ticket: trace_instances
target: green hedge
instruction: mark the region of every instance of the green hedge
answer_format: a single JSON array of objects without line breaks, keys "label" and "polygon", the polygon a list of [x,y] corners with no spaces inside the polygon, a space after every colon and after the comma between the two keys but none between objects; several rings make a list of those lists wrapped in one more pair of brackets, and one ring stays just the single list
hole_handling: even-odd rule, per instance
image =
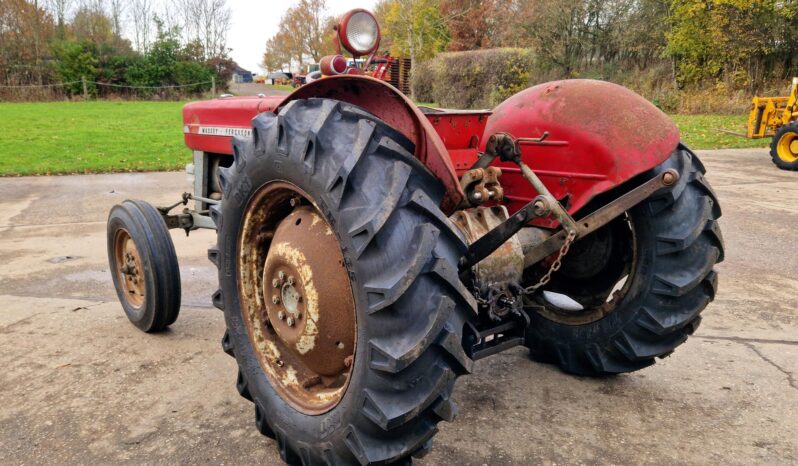
[{"label": "green hedge", "polygon": [[492,108],[510,96],[538,82],[534,54],[529,49],[504,48],[440,54],[426,62],[415,64],[411,84],[414,98],[421,102],[433,102],[442,107],[453,108]]}]

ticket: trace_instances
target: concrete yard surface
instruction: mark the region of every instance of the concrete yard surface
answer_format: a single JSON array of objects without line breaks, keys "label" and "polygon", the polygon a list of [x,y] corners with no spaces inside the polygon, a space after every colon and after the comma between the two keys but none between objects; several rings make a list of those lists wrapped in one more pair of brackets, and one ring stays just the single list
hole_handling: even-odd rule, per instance
[{"label": "concrete yard surface", "polygon": [[[239,396],[235,388],[236,364],[219,347],[224,328],[223,315],[209,304],[216,285],[215,269],[206,257],[206,248],[216,240],[213,232],[172,232],[180,263],[183,291],[182,315],[167,333],[144,334],[129,324],[116,298],[107,266],[105,219],[111,206],[131,197],[159,204],[173,203],[187,187],[184,173],[158,173],[0,179],[0,464],[281,464],[275,443],[255,431],[253,405]],[[442,423],[431,453],[417,463],[424,465],[609,464],[798,464],[798,254],[794,239],[798,218],[798,173],[777,170],[764,150],[728,150],[700,152],[725,213],[720,221],[726,244],[726,260],[717,267],[720,284],[716,300],[705,310],[699,331],[670,357],[636,373],[601,379],[577,378],[529,360],[523,347],[478,362],[472,375],[460,379],[453,395],[460,412],[454,423]]]}]

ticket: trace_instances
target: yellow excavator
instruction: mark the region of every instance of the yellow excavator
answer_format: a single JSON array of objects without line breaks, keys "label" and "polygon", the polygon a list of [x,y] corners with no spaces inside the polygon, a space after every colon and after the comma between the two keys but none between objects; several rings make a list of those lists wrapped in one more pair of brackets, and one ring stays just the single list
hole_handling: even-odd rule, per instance
[{"label": "yellow excavator", "polygon": [[771,157],[775,165],[784,170],[798,170],[798,77],[792,79],[791,91],[789,97],[753,97],[752,109],[749,115],[747,137],[753,139],[772,137],[770,148]]}]

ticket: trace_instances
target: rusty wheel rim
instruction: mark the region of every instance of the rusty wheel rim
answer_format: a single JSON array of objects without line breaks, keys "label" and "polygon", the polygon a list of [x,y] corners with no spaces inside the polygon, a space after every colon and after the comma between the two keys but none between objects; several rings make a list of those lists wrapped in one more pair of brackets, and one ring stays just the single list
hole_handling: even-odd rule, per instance
[{"label": "rusty wheel rim", "polygon": [[336,406],[342,399],[350,381],[356,348],[356,321],[354,300],[348,273],[337,237],[327,221],[304,191],[288,182],[270,182],[259,189],[246,206],[238,241],[238,279],[241,310],[252,346],[263,370],[278,395],[300,412],[312,415],[323,414]]},{"label": "rusty wheel rim", "polygon": [[637,249],[638,243],[633,221],[631,216],[627,214],[625,220],[628,224],[630,231],[629,246],[631,258],[626,270],[615,284],[605,302],[598,306],[589,307],[578,311],[567,311],[548,305],[535,306],[534,310],[547,319],[562,324],[572,326],[589,324],[601,320],[614,312],[629,293],[633,284],[638,266],[639,255]]},{"label": "rusty wheel rim", "polygon": [[146,288],[143,265],[138,248],[127,230],[121,229],[116,232],[114,239],[114,249],[115,263],[117,268],[116,273],[126,301],[132,307],[137,309],[142,307],[146,296]]}]

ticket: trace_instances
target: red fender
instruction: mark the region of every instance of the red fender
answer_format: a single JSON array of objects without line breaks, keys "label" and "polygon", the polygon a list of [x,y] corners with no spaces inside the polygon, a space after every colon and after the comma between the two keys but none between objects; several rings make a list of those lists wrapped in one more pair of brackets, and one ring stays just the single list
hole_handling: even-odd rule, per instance
[{"label": "red fender", "polygon": [[440,206],[445,213],[452,213],[463,199],[464,195],[446,147],[428,119],[411,100],[387,82],[366,76],[348,75],[326,77],[310,83],[298,89],[283,101],[282,106],[293,100],[317,97],[335,99],[359,106],[372,113],[409,138],[415,145],[415,155],[442,183],[447,192]]},{"label": "red fender", "polygon": [[[635,176],[663,163],[676,148],[680,140],[678,128],[667,116],[644,98],[626,88],[607,82],[591,80],[567,80],[541,84],[514,95],[498,106],[488,120],[481,145],[483,151],[489,135],[501,132],[509,133],[516,138],[537,138],[548,132],[549,136],[542,144],[520,143],[523,160],[531,167],[558,200],[570,195],[567,208],[572,214],[583,207],[596,195],[616,187]],[[518,167],[508,163],[497,163],[503,170],[502,182],[510,211],[516,211],[538,194],[522,176]]]}]

